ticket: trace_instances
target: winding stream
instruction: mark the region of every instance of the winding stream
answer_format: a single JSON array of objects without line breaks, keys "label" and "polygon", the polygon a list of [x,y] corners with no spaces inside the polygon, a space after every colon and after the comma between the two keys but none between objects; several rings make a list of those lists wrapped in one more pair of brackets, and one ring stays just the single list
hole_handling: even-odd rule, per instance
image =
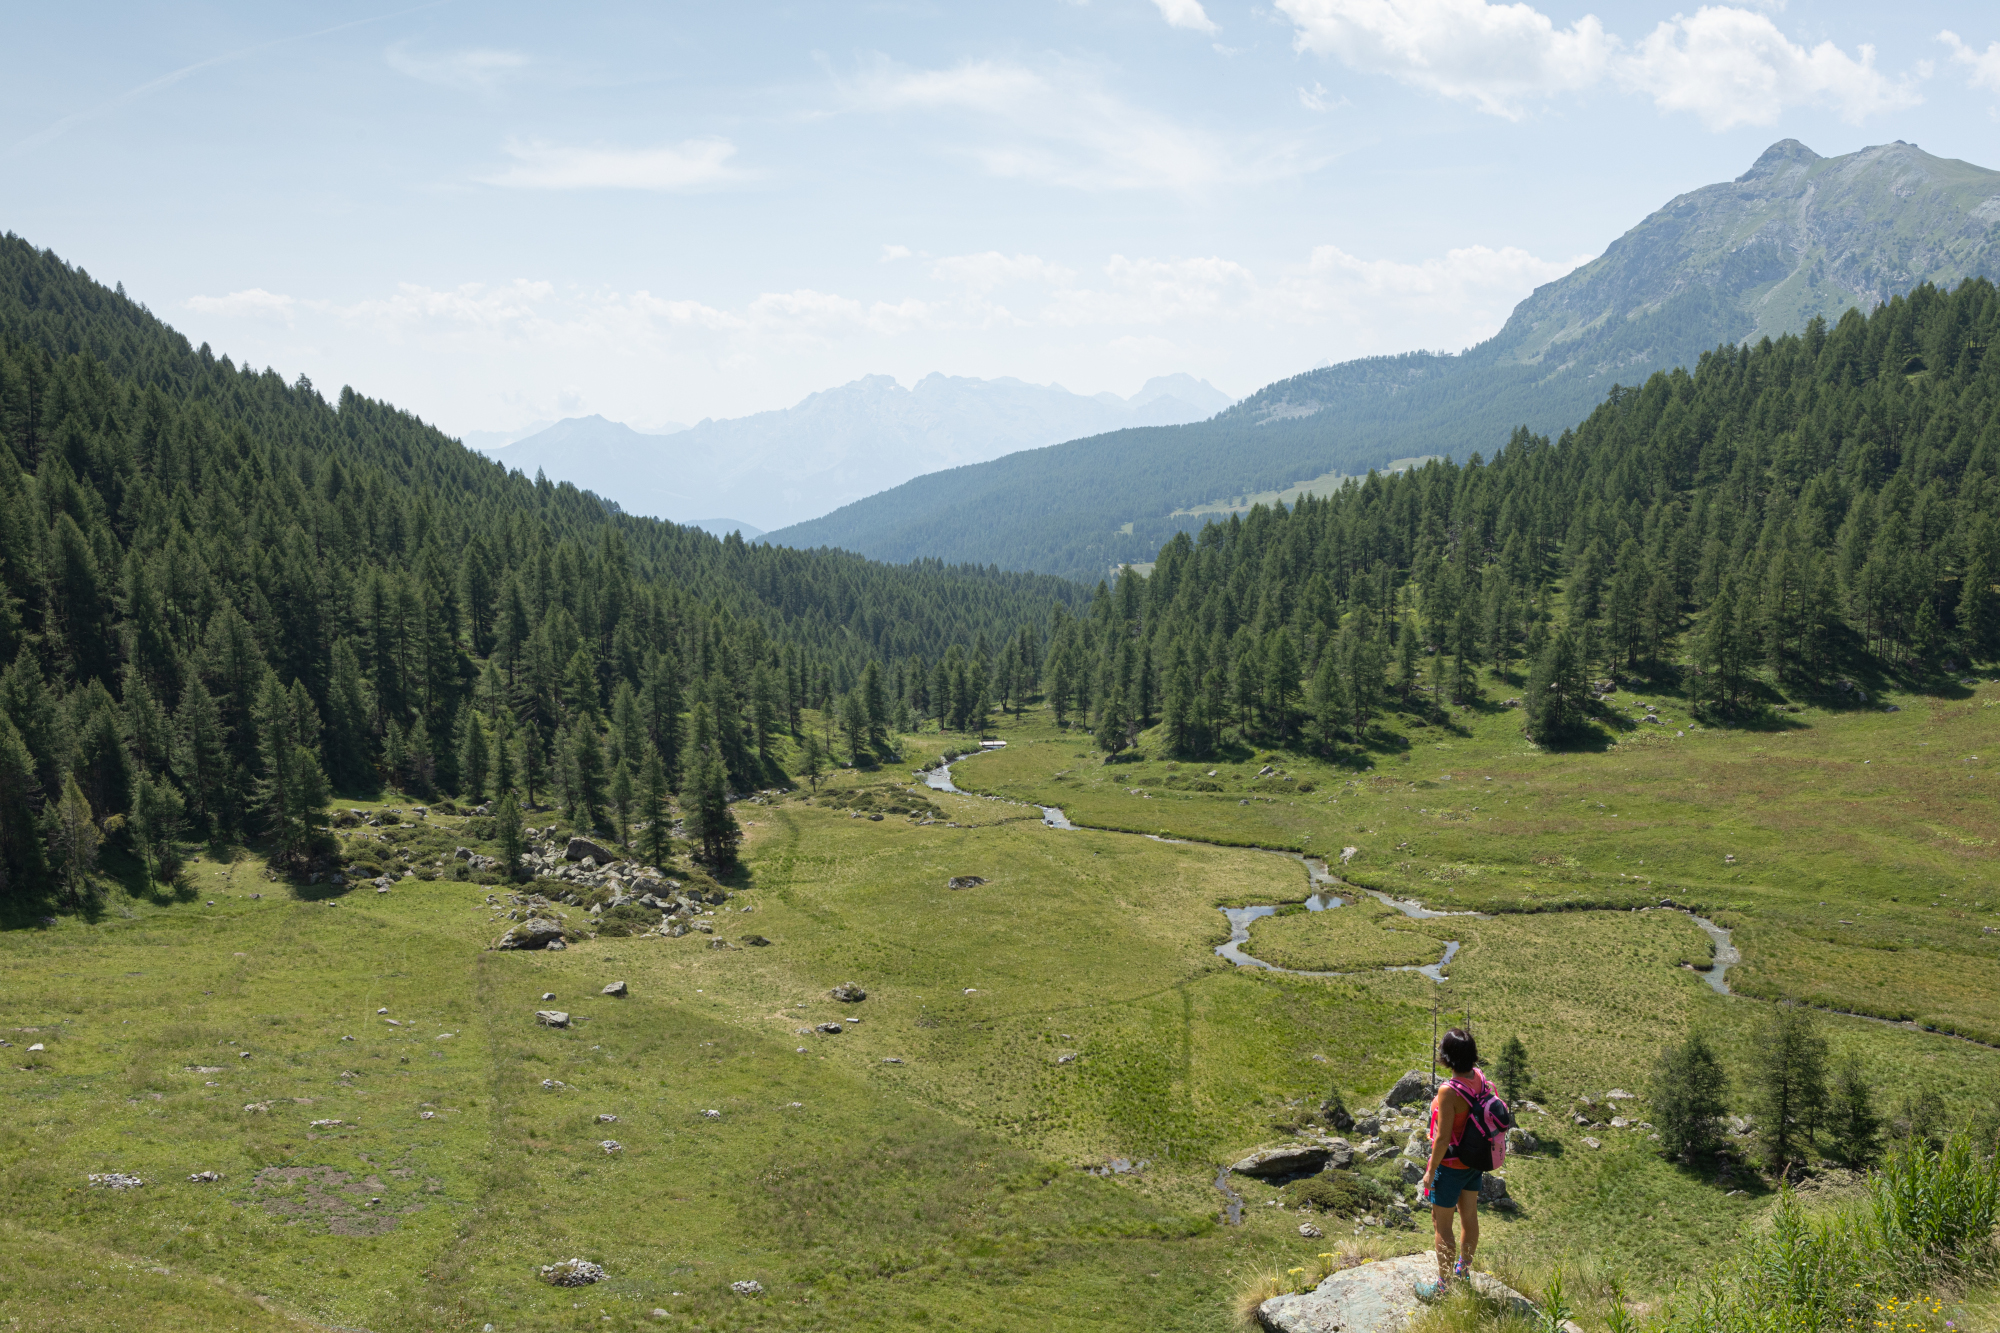
[{"label": "winding stream", "polygon": [[[1237,965],[1291,975],[1334,977],[1360,974],[1356,973],[1281,968],[1263,961],[1243,951],[1252,921],[1276,914],[1283,904],[1271,904],[1219,909],[1232,927],[1228,940],[1215,947],[1214,953]],[[1276,849],[1255,849],[1301,862],[1315,891],[1304,901],[1309,912],[1331,910],[1344,906],[1348,900],[1327,891],[1326,886],[1342,885],[1322,859]],[[1476,912],[1450,912],[1430,910],[1414,900],[1398,899],[1377,890],[1363,890],[1412,919],[1484,915]],[[1391,972],[1414,971],[1441,985],[1449,979],[1444,972],[1462,946],[1458,940],[1445,941],[1443,957],[1435,964],[1395,966],[1380,969]],[[953,785],[950,766],[972,755],[963,755],[923,774],[926,785],[933,790],[972,796]],[[1059,807],[1037,805],[1047,826],[1060,829],[1075,829]],[[1710,985],[1718,983],[1723,965],[1719,944],[1716,970]],[[1193,840],[1144,835],[1158,842],[1188,842]]]}]

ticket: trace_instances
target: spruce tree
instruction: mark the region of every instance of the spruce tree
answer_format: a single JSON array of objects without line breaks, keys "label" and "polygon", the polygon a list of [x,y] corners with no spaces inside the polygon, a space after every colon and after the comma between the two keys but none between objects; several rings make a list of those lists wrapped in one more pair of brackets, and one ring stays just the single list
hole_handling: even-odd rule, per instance
[{"label": "spruce tree", "polygon": [[82,907],[91,894],[91,875],[96,866],[100,835],[88,802],[73,775],[65,774],[61,798],[48,806],[46,838],[63,900],[72,909]]},{"label": "spruce tree", "polygon": [[1826,1114],[1828,1098],[1826,1079],[1827,1044],[1811,1011],[1790,1001],[1776,1005],[1764,1028],[1757,1049],[1758,1064],[1755,1077],[1760,1138],[1767,1164],[1776,1171],[1803,1160],[1805,1149]]},{"label": "spruce tree", "polygon": [[689,723],[689,752],[682,767],[687,775],[683,785],[681,808],[689,839],[699,846],[701,859],[720,870],[733,866],[742,834],[728,802],[727,778],[714,736],[714,721],[706,704],[697,704]]},{"label": "spruce tree", "polygon": [[1663,1050],[1652,1074],[1650,1093],[1652,1117],[1660,1135],[1663,1152],[1672,1157],[1694,1157],[1712,1152],[1720,1139],[1720,1119],[1726,1112],[1727,1079],[1719,1060],[1703,1035],[1696,1031],[1679,1044]]},{"label": "spruce tree", "polygon": [[865,705],[857,692],[850,692],[842,698],[839,709],[841,726],[846,739],[850,763],[857,769],[865,767],[871,758],[868,747],[869,723]]},{"label": "spruce tree", "polygon": [[586,831],[594,830],[601,824],[605,797],[603,756],[591,719],[582,715],[570,730],[566,759],[568,817],[573,825]]},{"label": "spruce tree", "polygon": [[1834,1154],[1851,1167],[1864,1167],[1879,1157],[1882,1144],[1883,1120],[1875,1111],[1873,1089],[1866,1079],[1858,1053],[1850,1052],[1840,1064],[1836,1074],[1826,1121]]},{"label": "spruce tree", "polygon": [[185,803],[173,784],[141,775],[135,787],[130,821],[135,849],[139,852],[149,883],[158,885],[173,881],[181,868],[175,845],[185,823]]},{"label": "spruce tree", "polygon": [[260,771],[256,791],[264,829],[274,862],[300,867],[306,859],[324,823],[328,789],[318,761],[316,717],[301,684],[287,691],[274,673],[267,675],[258,695],[256,721],[259,740]]},{"label": "spruce tree", "polygon": [[639,783],[639,816],[644,822],[643,850],[650,864],[656,867],[664,865],[671,855],[671,813],[668,802],[668,788],[664,765],[658,752],[649,745]]},{"label": "spruce tree", "polygon": [[479,801],[487,790],[489,755],[485,724],[476,710],[465,708],[462,712],[461,721],[463,729],[458,756],[458,791],[461,796],[473,801]]},{"label": "spruce tree", "polygon": [[819,738],[808,729],[801,737],[797,749],[800,774],[808,779],[812,790],[816,795],[818,781],[824,769],[826,758]]},{"label": "spruce tree", "polygon": [[330,781],[343,790],[358,790],[372,783],[373,746],[370,730],[374,705],[363,676],[358,653],[351,639],[342,636],[334,645],[326,708],[326,765]]},{"label": "spruce tree", "polygon": [[500,846],[503,873],[511,880],[520,878],[521,861],[526,845],[521,810],[512,792],[507,790],[501,797],[493,815],[496,837]]},{"label": "spruce tree", "polygon": [[37,828],[36,813],[41,794],[32,756],[7,712],[0,709],[0,910],[38,898],[52,886],[41,828]]},{"label": "spruce tree", "polygon": [[620,758],[613,771],[610,792],[610,798],[616,821],[616,840],[622,846],[629,846],[631,827],[633,822],[635,791],[631,766],[626,760]]},{"label": "spruce tree", "polygon": [[1528,717],[1529,735],[1540,744],[1555,744],[1569,739],[1582,730],[1586,716],[1588,685],[1576,641],[1566,625],[1549,636],[1529,675],[1524,700]]}]

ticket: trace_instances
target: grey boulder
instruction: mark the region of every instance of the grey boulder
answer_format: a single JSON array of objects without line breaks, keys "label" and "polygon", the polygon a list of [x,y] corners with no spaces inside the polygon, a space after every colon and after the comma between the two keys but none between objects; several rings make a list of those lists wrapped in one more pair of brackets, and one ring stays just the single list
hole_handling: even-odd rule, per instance
[{"label": "grey boulder", "polygon": [[544,918],[530,918],[510,928],[493,946],[498,949],[542,949],[561,944],[563,928],[560,922]]},{"label": "grey boulder", "polygon": [[1331,1150],[1323,1146],[1293,1144],[1258,1151],[1232,1165],[1230,1169],[1237,1174],[1267,1178],[1317,1173],[1325,1168],[1331,1156]]},{"label": "grey boulder", "polygon": [[1402,1076],[1383,1100],[1386,1106],[1397,1107],[1428,1101],[1432,1093],[1432,1077],[1429,1073],[1413,1070]]},{"label": "grey boulder", "polygon": [[569,1014],[561,1011],[543,1010],[536,1013],[537,1021],[543,1025],[555,1028],[565,1028],[569,1026],[570,1020]]},{"label": "grey boulder", "polygon": [[616,854],[583,837],[572,837],[568,842],[565,849],[565,860],[578,861],[588,858],[593,859],[600,866],[610,864],[618,859]]},{"label": "grey boulder", "polygon": [[628,993],[627,983],[621,980],[612,982],[603,987],[601,993],[606,996],[623,997]]},{"label": "grey boulder", "polygon": [[868,993],[860,986],[850,981],[836,986],[829,991],[829,998],[838,1001],[850,1003],[857,1003],[866,999]]}]

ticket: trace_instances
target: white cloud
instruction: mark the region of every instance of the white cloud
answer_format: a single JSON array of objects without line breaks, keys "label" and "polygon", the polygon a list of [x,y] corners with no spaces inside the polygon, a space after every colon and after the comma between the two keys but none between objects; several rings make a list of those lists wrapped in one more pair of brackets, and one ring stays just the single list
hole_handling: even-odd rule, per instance
[{"label": "white cloud", "polygon": [[971,61],[945,70],[912,70],[882,61],[847,86],[849,101],[857,108],[881,112],[962,112],[987,133],[961,135],[956,146],[995,176],[1036,180],[1084,189],[1164,189],[1190,191],[1218,184],[1268,179],[1298,174],[1314,167],[1288,146],[1258,150],[1232,145],[1128,103],[1106,90],[1089,71],[1061,64],[1045,72],[1002,61]]},{"label": "white cloud", "polygon": [[1278,0],[1278,8],[1296,25],[1296,48],[1337,58],[1351,68],[1386,75],[1428,91],[1473,102],[1488,113],[1518,120],[1530,102],[1590,87],[1601,79],[1616,45],[1595,17],[1586,15],[1564,30],[1526,3],[1490,4],[1480,0]]},{"label": "white cloud", "polygon": [[1971,66],[1970,81],[1976,86],[2000,92],[2000,41],[1991,42],[1983,53],[1967,45],[1953,32],[1946,30],[1939,33],[1938,40],[1951,46],[1953,62]]},{"label": "white cloud", "polygon": [[440,86],[468,91],[489,91],[505,78],[528,65],[528,57],[517,52],[485,48],[477,48],[432,55],[412,51],[406,43],[398,43],[388,48],[385,55],[390,67],[405,75]]},{"label": "white cloud", "polygon": [[[1496,4],[1481,0],[1276,0],[1295,26],[1297,49],[1334,57],[1356,70],[1387,75],[1409,85],[1474,104],[1487,113],[1519,120],[1534,103],[1592,88],[1611,77],[1628,90],[1650,95],[1663,111],[1694,113],[1713,130],[1772,123],[1784,110],[1803,105],[1827,105],[1851,122],[1920,101],[1910,79],[1892,80],[1874,67],[1874,48],[1862,44],[1852,56],[1828,40],[1810,48],[1794,43],[1765,15],[1734,6],[1707,6],[1661,23],[1629,53],[1595,16],[1585,15],[1565,29],[1527,3]],[[1768,8],[1783,9],[1783,0],[1752,0]]]},{"label": "white cloud", "polygon": [[743,178],[745,173],[726,165],[737,149],[729,141],[718,139],[690,139],[676,145],[643,148],[567,147],[538,141],[510,142],[505,149],[516,163],[504,171],[482,178],[483,183],[512,188],[543,189],[629,189],[659,191],[688,190],[725,184]]},{"label": "white cloud", "polygon": [[1912,106],[1921,100],[1909,82],[1890,80],[1874,67],[1874,49],[1864,44],[1852,58],[1829,40],[1809,49],[1789,41],[1768,17],[1737,8],[1707,7],[1660,24],[1621,68],[1622,77],[1666,110],[1694,112],[1711,130],[1773,123],[1784,110],[1800,105],[1824,104],[1852,124],[1874,113]]},{"label": "white cloud", "polygon": [[1208,17],[1200,0],[1153,0],[1162,16],[1170,26],[1212,34],[1219,29]]},{"label": "white cloud", "polygon": [[932,277],[959,287],[974,296],[984,296],[1002,286],[1028,282],[1063,285],[1075,277],[1071,270],[1031,255],[1005,255],[995,250],[978,254],[944,257],[934,262],[929,269]]},{"label": "white cloud", "polygon": [[881,262],[889,262],[912,257],[913,252],[910,248],[902,245],[886,244],[882,246]]},{"label": "white cloud", "polygon": [[219,297],[193,296],[185,303],[188,308],[198,313],[240,318],[281,320],[290,324],[296,302],[292,296],[273,293],[260,288],[251,288]]}]

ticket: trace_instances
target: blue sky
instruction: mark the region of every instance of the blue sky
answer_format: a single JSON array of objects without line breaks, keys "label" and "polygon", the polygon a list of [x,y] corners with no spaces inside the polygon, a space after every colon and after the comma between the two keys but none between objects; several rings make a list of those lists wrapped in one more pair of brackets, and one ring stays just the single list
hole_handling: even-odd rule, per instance
[{"label": "blue sky", "polygon": [[2000,7],[1973,3],[1489,4],[1482,0],[1014,0],[1007,4],[507,5],[451,0],[433,4],[11,5],[0,107],[0,224],[127,288],[192,337],[254,364],[391,399],[454,431],[495,430],[590,411],[643,426],[773,408],[866,373],[1000,375],[1129,394],[1151,375],[1188,370],[1235,394],[1331,360],[1418,347],[1457,349],[1494,332],[1517,299],[1587,257],[1677,192],[1740,174],[1769,142],[1793,136],[1828,156],[1899,138],[1938,154],[2000,167]]}]

